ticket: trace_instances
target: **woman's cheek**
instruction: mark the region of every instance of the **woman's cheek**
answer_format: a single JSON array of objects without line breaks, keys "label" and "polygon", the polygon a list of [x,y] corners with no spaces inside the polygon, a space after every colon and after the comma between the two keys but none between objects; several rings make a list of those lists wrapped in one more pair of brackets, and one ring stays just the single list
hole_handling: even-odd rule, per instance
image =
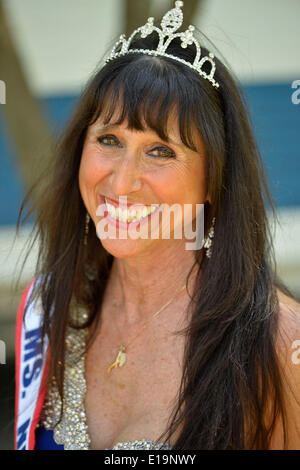
[{"label": "woman's cheek", "polygon": [[88,146],[86,146],[83,151],[81,160],[80,169],[80,177],[83,182],[90,183],[97,180],[101,171],[101,159],[98,157],[97,152]]},{"label": "woman's cheek", "polygon": [[96,173],[95,171],[95,167],[91,153],[85,148],[82,154],[79,171],[79,185],[80,191],[84,201],[87,202],[87,197],[89,190],[91,190],[95,183],[97,179]]}]

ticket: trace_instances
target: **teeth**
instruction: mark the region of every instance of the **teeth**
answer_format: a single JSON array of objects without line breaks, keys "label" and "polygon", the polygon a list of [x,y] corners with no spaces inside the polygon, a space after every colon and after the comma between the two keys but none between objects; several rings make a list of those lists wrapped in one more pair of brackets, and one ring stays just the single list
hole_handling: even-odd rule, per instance
[{"label": "teeth", "polygon": [[147,207],[145,206],[140,209],[132,210],[126,209],[124,210],[119,207],[117,208],[111,204],[105,199],[106,206],[109,214],[110,216],[123,222],[134,222],[146,217],[155,211],[157,207],[155,206],[151,206]]}]

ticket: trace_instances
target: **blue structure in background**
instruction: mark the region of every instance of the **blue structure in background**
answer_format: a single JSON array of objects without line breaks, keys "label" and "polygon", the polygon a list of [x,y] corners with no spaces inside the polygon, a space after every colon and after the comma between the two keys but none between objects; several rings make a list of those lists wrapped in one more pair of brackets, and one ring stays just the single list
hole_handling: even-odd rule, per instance
[{"label": "blue structure in background", "polygon": [[[300,206],[300,189],[299,185],[300,165],[299,137],[300,133],[300,106],[292,103],[291,96],[294,91],[291,87],[291,83],[276,85],[253,85],[244,87],[250,105],[252,121],[254,126],[254,130],[263,158],[270,185],[271,192],[278,206],[285,207]],[[24,190],[19,176],[12,145],[8,138],[9,132],[5,125],[2,115],[0,113],[0,225],[15,225],[20,205],[24,194]],[[41,100],[42,107],[53,123],[56,132],[63,126],[77,102],[78,96],[65,96],[63,97],[48,97]]]},{"label": "blue structure in background", "polygon": [[268,177],[270,190],[278,206],[285,207],[300,206],[300,188],[299,184],[300,164],[300,104],[293,104],[291,98],[292,94],[295,90],[291,88],[291,83],[279,85],[272,85],[250,86],[244,87],[251,107],[254,130],[263,159]]}]

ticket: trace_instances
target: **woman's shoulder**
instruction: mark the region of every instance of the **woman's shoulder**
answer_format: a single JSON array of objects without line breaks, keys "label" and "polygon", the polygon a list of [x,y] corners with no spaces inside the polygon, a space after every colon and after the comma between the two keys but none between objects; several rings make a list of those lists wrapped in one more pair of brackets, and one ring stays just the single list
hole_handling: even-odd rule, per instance
[{"label": "woman's shoulder", "polygon": [[286,368],[286,372],[290,371],[298,377],[300,383],[300,303],[296,300],[290,297],[277,288],[277,293],[279,305],[278,327],[276,339],[276,348],[279,358]]},{"label": "woman's shoulder", "polygon": [[279,289],[277,289],[277,293],[279,305],[279,342],[280,340],[284,341],[284,337],[289,341],[293,339],[300,341],[300,304],[297,300],[290,297],[284,293]]},{"label": "woman's shoulder", "polygon": [[[282,390],[285,403],[287,423],[287,449],[300,449],[300,303],[296,300],[288,296],[278,289],[277,292],[279,304],[279,311],[278,332],[276,342],[276,351],[278,356],[280,372],[282,383]],[[283,448],[283,441],[282,427],[280,424],[273,438],[273,449]]]}]

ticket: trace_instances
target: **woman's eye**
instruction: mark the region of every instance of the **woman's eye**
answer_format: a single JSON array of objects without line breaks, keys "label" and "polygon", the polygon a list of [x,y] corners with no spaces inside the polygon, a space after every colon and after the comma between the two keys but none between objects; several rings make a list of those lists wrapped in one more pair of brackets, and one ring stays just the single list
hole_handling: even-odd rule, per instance
[{"label": "woman's eye", "polygon": [[118,146],[120,143],[118,139],[115,136],[111,135],[106,135],[98,138],[99,143],[108,146]]},{"label": "woman's eye", "polygon": [[176,156],[174,152],[170,149],[166,147],[157,147],[155,148],[148,153],[152,155],[154,154],[155,157],[162,158],[176,158]]},{"label": "woman's eye", "polygon": [[[148,154],[153,157],[158,158],[176,158],[175,154],[172,150],[167,147],[162,146],[158,146],[151,150]],[[105,136],[101,136],[97,139],[100,144],[105,146],[114,147],[118,147],[121,145],[119,140],[116,136],[112,135],[103,135]]]}]

